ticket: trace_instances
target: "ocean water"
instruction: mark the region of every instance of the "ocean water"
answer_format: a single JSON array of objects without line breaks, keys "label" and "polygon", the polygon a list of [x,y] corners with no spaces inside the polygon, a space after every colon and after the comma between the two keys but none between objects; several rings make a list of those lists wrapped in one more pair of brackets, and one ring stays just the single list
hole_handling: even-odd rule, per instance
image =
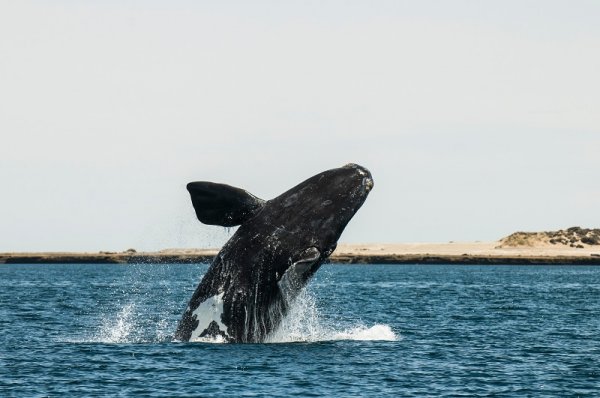
[{"label": "ocean water", "polygon": [[323,265],[269,344],[233,344],[183,343],[172,341],[172,335],[181,314],[207,265],[0,265],[0,397],[89,396],[209,397],[214,396],[395,396],[600,397],[600,267],[563,266],[358,265]]}]

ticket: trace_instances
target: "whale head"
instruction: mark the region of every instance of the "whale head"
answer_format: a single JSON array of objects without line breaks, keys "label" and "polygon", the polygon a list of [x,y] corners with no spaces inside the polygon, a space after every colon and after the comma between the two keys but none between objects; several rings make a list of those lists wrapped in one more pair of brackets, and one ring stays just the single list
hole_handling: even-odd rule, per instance
[{"label": "whale head", "polygon": [[266,226],[272,231],[272,238],[283,251],[289,253],[289,262],[276,268],[279,273],[285,272],[295,264],[299,271],[300,282],[305,282],[316,270],[321,263],[335,250],[337,242],[348,223],[365,201],[373,186],[373,180],[370,172],[364,167],[354,164],[349,164],[342,167],[325,171],[310,178],[264,204],[263,210],[256,216],[257,222]]}]

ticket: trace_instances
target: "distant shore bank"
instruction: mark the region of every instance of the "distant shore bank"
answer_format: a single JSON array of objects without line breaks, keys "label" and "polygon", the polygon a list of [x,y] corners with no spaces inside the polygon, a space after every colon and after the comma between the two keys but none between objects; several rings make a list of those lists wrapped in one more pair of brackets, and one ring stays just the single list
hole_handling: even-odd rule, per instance
[{"label": "distant shore bank", "polygon": [[[450,242],[446,243],[340,244],[330,258],[331,263],[360,264],[506,264],[523,265],[530,264],[549,265],[553,264],[582,265],[600,265],[600,246],[580,248],[574,248],[561,245],[557,247],[547,245],[540,247],[504,247],[498,242]],[[132,250],[121,252],[78,253],[72,252],[6,253],[0,253],[0,264],[21,263],[46,264],[61,263],[112,264],[151,263],[206,263],[211,262],[219,249],[168,249],[155,252],[139,252]]]}]

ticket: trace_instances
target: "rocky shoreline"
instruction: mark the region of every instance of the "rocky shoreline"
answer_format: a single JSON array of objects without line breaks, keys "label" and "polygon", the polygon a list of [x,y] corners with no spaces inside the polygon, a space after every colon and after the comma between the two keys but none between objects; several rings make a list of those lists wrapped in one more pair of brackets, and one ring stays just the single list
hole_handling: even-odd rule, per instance
[{"label": "rocky shoreline", "polygon": [[[330,258],[330,262],[346,264],[477,264],[550,265],[600,265],[600,248],[575,249],[568,247],[529,247],[507,248],[495,242],[451,243],[385,244],[341,244]],[[0,253],[0,264],[22,263],[39,264],[122,264],[145,263],[210,263],[219,250],[215,249],[172,249],[155,252],[138,252],[131,249],[123,252],[74,253],[64,252],[30,253]]]}]

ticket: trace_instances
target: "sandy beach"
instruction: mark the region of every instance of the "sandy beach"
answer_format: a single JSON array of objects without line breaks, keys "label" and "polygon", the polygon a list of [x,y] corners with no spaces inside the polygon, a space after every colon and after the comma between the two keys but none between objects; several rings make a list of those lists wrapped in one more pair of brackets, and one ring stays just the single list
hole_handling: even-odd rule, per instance
[{"label": "sandy beach", "polygon": [[575,248],[564,245],[556,245],[542,244],[535,246],[504,247],[501,242],[495,242],[459,242],[437,243],[392,243],[370,244],[340,244],[332,256],[332,261],[351,262],[355,259],[370,260],[367,262],[393,262],[404,263],[408,262],[423,263],[501,263],[505,262],[512,264],[520,263],[524,264],[533,263],[586,263],[586,259],[591,263],[600,263],[600,246],[590,246],[582,248]]},{"label": "sandy beach", "polygon": [[[541,244],[534,246],[504,247],[501,242],[495,242],[459,242],[437,243],[376,243],[354,244],[341,243],[329,259],[334,263],[405,263],[428,264],[436,263],[497,264],[600,264],[600,245],[577,248],[561,245]],[[167,249],[155,252],[137,252],[133,251],[117,252],[79,253],[59,252],[37,253],[0,253],[0,263],[136,263],[140,262],[183,263],[210,262],[218,252],[217,248],[211,249]]]},{"label": "sandy beach", "polygon": [[339,244],[334,255],[407,255],[411,254],[426,255],[461,255],[507,257],[521,256],[528,257],[581,256],[600,255],[600,246],[590,246],[583,248],[574,248],[563,245],[549,245],[509,247],[501,246],[501,242],[459,242],[437,243],[399,243]]}]

